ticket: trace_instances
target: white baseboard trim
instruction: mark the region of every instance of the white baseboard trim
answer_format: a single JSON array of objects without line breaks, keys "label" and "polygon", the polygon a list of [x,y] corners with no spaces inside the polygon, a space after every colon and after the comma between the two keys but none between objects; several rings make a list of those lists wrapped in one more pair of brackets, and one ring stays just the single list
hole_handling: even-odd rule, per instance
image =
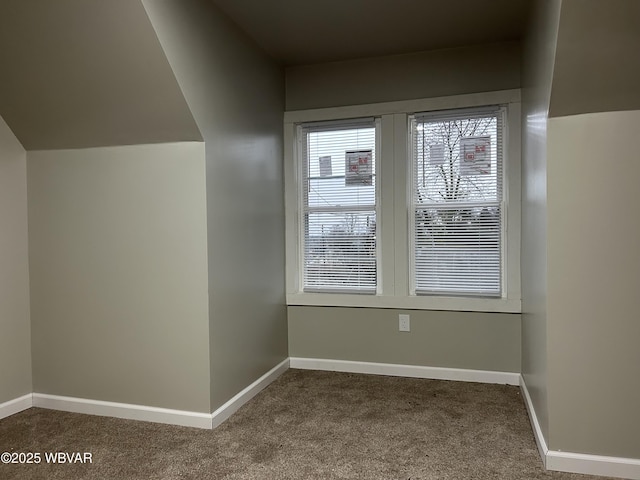
[{"label": "white baseboard trim", "polygon": [[0,420],[15,414],[32,407],[33,397],[31,393],[27,394],[12,400],[10,400],[0,404]]},{"label": "white baseboard trim", "polygon": [[72,397],[35,393],[7,402],[0,404],[0,419],[31,407],[37,407],[70,412],[168,424],[207,429],[215,428],[227,419],[236,411],[276,379],[289,368],[289,359],[287,358],[244,389],[212,413],[203,413],[105,401]]},{"label": "white baseboard trim", "polygon": [[34,393],[33,398],[33,406],[43,408],[78,413],[160,423],[177,425],[207,429],[211,429],[211,414],[162,408],[89,399]]},{"label": "white baseboard trim", "polygon": [[546,463],[548,470],[613,477],[635,480],[640,480],[640,459],[634,459],[585,454],[572,453],[568,452],[548,451]]},{"label": "white baseboard trim", "polygon": [[548,448],[540,425],[529,393],[524,379],[521,374],[520,379],[520,386],[525,402],[525,404],[532,427],[534,434],[534,436],[539,453],[545,469],[548,469],[547,464],[547,456]]},{"label": "white baseboard trim", "polygon": [[241,391],[217,409],[211,414],[212,422],[212,428],[216,428],[256,395],[274,381],[289,368],[291,359],[287,358],[268,372]]},{"label": "white baseboard trim", "polygon": [[541,430],[533,404],[524,379],[521,377],[520,386],[525,399],[525,403],[533,429],[535,439],[544,465],[547,470],[593,475],[622,478],[633,480],[640,480],[640,459],[634,459],[556,451],[549,450]]},{"label": "white baseboard trim", "polygon": [[369,374],[418,378],[447,380],[498,384],[519,385],[520,373],[475,370],[407,365],[351,361],[307,358],[290,357],[290,368]]}]

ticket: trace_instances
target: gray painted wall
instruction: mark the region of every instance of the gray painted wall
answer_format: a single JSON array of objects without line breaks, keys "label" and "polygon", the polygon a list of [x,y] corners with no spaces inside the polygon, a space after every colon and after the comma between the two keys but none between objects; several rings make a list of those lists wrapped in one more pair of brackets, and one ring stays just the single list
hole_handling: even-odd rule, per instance
[{"label": "gray painted wall", "polygon": [[547,361],[547,160],[547,122],[561,2],[542,0],[535,3],[535,11],[525,44],[523,62],[522,109],[522,224],[521,259],[522,298],[522,373],[533,403],[540,426],[548,444],[549,438],[549,423],[547,383],[548,368]]},{"label": "gray painted wall", "polygon": [[29,292],[27,228],[27,189],[26,152],[0,116],[0,333],[0,404],[32,392]]},{"label": "gray painted wall", "polygon": [[26,150],[37,150],[202,140],[201,136],[142,5],[140,0],[66,0],[58,2],[45,2],[38,0],[0,1],[0,63],[2,70],[0,77],[0,112]]},{"label": "gray painted wall", "polygon": [[434,97],[520,88],[520,43],[508,42],[488,45],[439,50],[420,53],[288,68],[286,72],[286,111]]},{"label": "gray painted wall", "polygon": [[[289,352],[292,357],[316,358],[481,370],[512,372],[520,372],[520,314],[506,314],[357,308],[290,306],[288,310],[289,316]],[[410,314],[411,332],[398,332],[398,313]]]},{"label": "gray painted wall", "polygon": [[522,253],[523,297],[523,375],[550,450],[640,459],[640,417],[636,414],[640,398],[640,384],[636,381],[640,355],[637,343],[640,333],[637,315],[640,305],[637,294],[640,283],[640,264],[635,260],[640,231],[637,210],[637,179],[640,174],[633,145],[640,134],[637,77],[640,40],[631,18],[639,16],[637,3],[619,0],[605,6],[601,2],[565,0],[561,2],[538,2],[538,22],[530,34],[523,65],[523,244]]},{"label": "gray painted wall", "polygon": [[640,362],[640,323],[637,318],[640,307],[640,263],[637,252],[640,241],[640,216],[638,212],[638,180],[640,173],[637,151],[637,140],[640,136],[640,111],[624,111],[571,116],[550,119],[548,133],[548,340],[549,362],[548,381],[550,424],[549,429],[550,449],[640,459],[640,384],[638,373]]},{"label": "gray painted wall", "polygon": [[633,0],[563,0],[557,44],[556,63],[553,74],[553,88],[549,112],[552,117],[592,112],[632,110],[640,109],[640,56],[638,52],[640,45],[640,2]]},{"label": "gray painted wall", "polygon": [[143,2],[206,142],[211,366],[211,400],[213,410],[287,357],[287,325],[284,292],[284,215],[282,155],[282,126],[284,106],[284,81],[282,71],[207,0],[155,0]]},{"label": "gray painted wall", "polygon": [[205,173],[204,144],[192,143],[27,152],[33,370],[34,392],[210,413],[207,276]]},{"label": "gray painted wall", "polygon": [[[405,312],[395,309],[361,309],[303,306],[288,306],[290,356],[351,360],[502,371],[520,371],[520,315],[462,312],[413,311],[417,328],[407,336],[398,336],[398,314]],[[474,47],[443,50],[423,53],[291,68],[286,69],[287,110],[329,107],[501,90],[520,87],[520,47],[516,42]],[[482,340],[473,347],[467,335],[471,332]]]}]

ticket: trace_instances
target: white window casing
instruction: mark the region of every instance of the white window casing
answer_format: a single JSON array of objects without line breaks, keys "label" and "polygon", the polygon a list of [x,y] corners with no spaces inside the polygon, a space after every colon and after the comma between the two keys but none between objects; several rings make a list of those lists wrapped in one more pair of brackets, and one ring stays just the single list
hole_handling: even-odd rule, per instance
[{"label": "white window casing", "polygon": [[[520,90],[504,91],[386,103],[286,112],[284,125],[287,288],[287,304],[306,305],[499,312],[520,312]],[[490,173],[474,172],[483,166],[482,160],[463,167],[463,180],[477,193],[459,191],[439,202],[416,191],[416,179],[424,173],[427,190],[436,194],[443,181],[429,183],[426,177],[441,160],[436,146],[434,151],[435,161],[430,163],[429,141],[417,148],[417,125],[429,128],[428,121],[443,121],[447,115],[470,116],[495,115],[495,131],[463,136],[463,150],[485,145],[491,150]],[[366,124],[375,126],[376,136],[372,150],[372,186],[356,186],[362,179],[327,178],[343,176],[345,165],[344,152],[360,150],[346,145],[341,153],[322,153],[307,143],[307,134],[326,130],[343,131]],[[328,245],[321,245],[322,219],[333,218],[325,223],[325,234],[341,217],[350,219],[343,227],[335,229]],[[343,256],[336,271],[323,273],[319,265],[336,257],[332,250]],[[322,193],[332,191],[328,202],[320,199],[304,182],[314,182]],[[490,178],[497,182],[492,187],[478,188],[478,179],[485,182]],[[323,176],[320,175],[320,157],[331,156],[331,172],[327,166],[328,160],[323,160]],[[447,234],[454,240],[449,248],[445,246]],[[374,257],[375,261],[375,281],[370,263]],[[465,255],[479,260],[474,263],[465,261]],[[316,262],[314,268],[304,267],[307,261]],[[375,237],[370,234],[375,214]],[[371,187],[376,202],[371,205]],[[445,219],[450,220],[445,229],[441,226]],[[455,148],[460,152],[459,139]],[[416,215],[427,211],[430,215]]]}]

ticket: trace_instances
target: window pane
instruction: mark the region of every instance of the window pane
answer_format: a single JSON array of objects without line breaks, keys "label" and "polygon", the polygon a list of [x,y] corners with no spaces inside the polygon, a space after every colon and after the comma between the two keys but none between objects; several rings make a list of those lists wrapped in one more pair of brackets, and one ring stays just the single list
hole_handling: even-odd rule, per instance
[{"label": "window pane", "polygon": [[304,273],[306,289],[342,290],[355,287],[366,290],[376,289],[376,211],[363,212],[311,213],[306,216],[305,258]]},{"label": "window pane", "polygon": [[375,169],[376,153],[376,130],[375,121],[350,122],[350,124],[312,125],[303,128],[303,199],[304,245],[303,290],[308,291],[349,291],[357,293],[375,293],[377,275],[376,268],[376,187]]},{"label": "window pane", "polygon": [[437,294],[499,296],[502,292],[501,283],[502,261],[501,257],[502,221],[502,147],[501,112],[486,110],[475,112],[444,112],[438,116],[433,115],[415,116],[413,123],[413,222],[414,258],[413,265],[414,289],[417,294]]},{"label": "window pane", "polygon": [[500,246],[501,227],[499,207],[468,209],[418,209],[415,215],[415,262],[416,292],[421,293],[436,293],[494,295],[500,292],[501,277]]},{"label": "window pane", "polygon": [[354,127],[341,129],[313,130],[307,132],[305,146],[305,177],[308,183],[305,187],[305,204],[310,207],[325,206],[344,207],[358,205],[375,205],[375,126]]},{"label": "window pane", "polygon": [[498,179],[499,173],[498,158],[497,117],[482,117],[459,118],[438,121],[434,119],[418,122],[414,131],[416,199],[418,204],[484,201],[496,201],[501,194]]}]

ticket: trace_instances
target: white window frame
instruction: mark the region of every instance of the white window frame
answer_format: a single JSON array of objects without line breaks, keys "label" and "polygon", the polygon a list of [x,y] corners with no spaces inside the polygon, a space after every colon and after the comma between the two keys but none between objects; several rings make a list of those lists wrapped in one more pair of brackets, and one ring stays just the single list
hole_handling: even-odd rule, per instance
[{"label": "white window frame", "polygon": [[[520,89],[374,104],[284,112],[285,201],[286,219],[286,299],[288,305],[306,305],[385,308],[516,313],[521,312],[520,270]],[[507,110],[504,141],[505,145],[503,170],[505,177],[503,186],[505,198],[504,223],[505,228],[503,266],[504,290],[501,298],[489,298],[412,295],[410,289],[410,248],[409,211],[411,190],[410,185],[410,135],[408,118],[411,114],[442,110],[479,107],[489,105],[504,105]],[[301,288],[300,243],[300,167],[297,157],[297,126],[309,122],[333,121],[367,117],[380,117],[380,132],[377,148],[376,172],[378,185],[377,216],[378,285],[376,295],[364,295],[345,293],[304,293]]]}]

